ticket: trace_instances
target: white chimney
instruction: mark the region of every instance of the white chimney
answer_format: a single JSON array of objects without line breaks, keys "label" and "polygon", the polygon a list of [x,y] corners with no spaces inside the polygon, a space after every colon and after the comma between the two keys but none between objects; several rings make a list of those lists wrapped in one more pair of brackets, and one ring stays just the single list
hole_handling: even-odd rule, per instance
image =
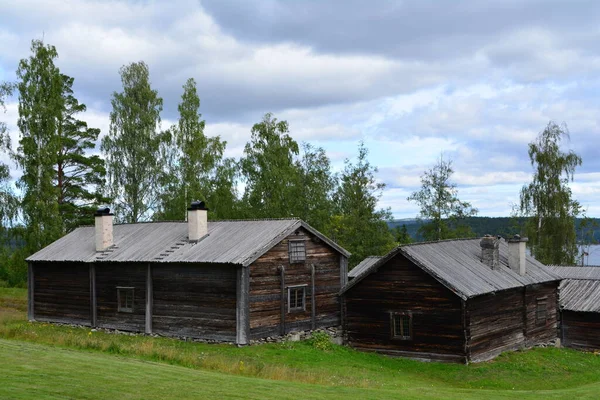
[{"label": "white chimney", "polygon": [[208,225],[207,214],[208,210],[205,206],[205,203],[202,201],[193,201],[188,209],[188,240],[192,242],[196,242],[208,234]]},{"label": "white chimney", "polygon": [[508,239],[508,263],[510,268],[521,276],[525,275],[526,271],[526,242],[529,240],[526,238],[522,238],[518,235],[516,235],[512,238]]},{"label": "white chimney", "polygon": [[480,244],[482,254],[481,258],[483,263],[490,267],[493,270],[498,269],[499,263],[499,240],[491,235],[486,235],[481,239]]},{"label": "white chimney", "polygon": [[104,209],[99,209],[94,213],[95,219],[95,241],[96,251],[100,252],[105,250],[113,245],[113,214],[111,213],[109,208],[102,208]]}]

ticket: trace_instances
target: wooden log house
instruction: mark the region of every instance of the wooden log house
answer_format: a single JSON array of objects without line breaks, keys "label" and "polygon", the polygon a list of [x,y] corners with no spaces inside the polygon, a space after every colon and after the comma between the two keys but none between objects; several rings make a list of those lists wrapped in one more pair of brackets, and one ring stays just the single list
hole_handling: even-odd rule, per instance
[{"label": "wooden log house", "polygon": [[459,362],[475,362],[489,360],[504,351],[528,347],[557,338],[557,289],[560,277],[545,269],[536,259],[525,255],[525,239],[516,237],[507,241],[488,236],[482,239],[465,239],[413,244],[399,247],[384,257],[366,262],[367,266],[354,275],[342,292],[345,304],[344,326],[348,344],[357,349],[420,359]]},{"label": "wooden log house", "polygon": [[559,336],[563,346],[580,350],[593,351],[600,350],[600,267],[588,266],[584,267],[574,266],[552,266],[548,268],[563,279],[559,287]]},{"label": "wooden log house", "polygon": [[295,330],[307,330],[341,325],[341,303],[338,295],[347,280],[348,252],[304,222],[298,219],[209,221],[203,203],[197,202],[188,210],[188,222],[160,222],[114,225],[108,209],[98,211],[95,226],[79,228],[29,257],[29,304],[28,315],[30,320],[71,323],[114,329],[233,342],[240,344],[268,336],[285,334]]}]

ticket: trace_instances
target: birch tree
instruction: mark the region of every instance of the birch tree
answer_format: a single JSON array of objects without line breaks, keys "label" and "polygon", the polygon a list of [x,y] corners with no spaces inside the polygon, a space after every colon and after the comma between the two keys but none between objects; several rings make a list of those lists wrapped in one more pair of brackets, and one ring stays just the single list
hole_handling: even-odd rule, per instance
[{"label": "birch tree", "polygon": [[161,142],[165,139],[159,129],[160,119],[163,103],[156,90],[151,88],[148,66],[142,61],[123,66],[120,70],[123,92],[114,92],[111,99],[112,109],[110,116],[110,126],[108,135],[103,138],[101,148],[105,156],[107,173],[107,195],[112,201],[117,220],[128,223],[133,223],[149,219],[158,205],[160,193],[160,178],[164,171],[164,160],[160,156]]},{"label": "birch tree", "polygon": [[520,195],[520,210],[523,215],[529,217],[526,224],[526,233],[529,239],[528,244],[534,256],[541,262],[546,264],[569,265],[574,263],[578,252],[576,242],[575,219],[580,212],[581,208],[578,202],[572,198],[572,193],[568,183],[573,180],[576,167],[582,165],[582,158],[572,151],[562,151],[561,146],[561,140],[570,138],[566,125],[560,126],[553,122],[549,122],[547,126],[529,146],[528,152],[531,164],[534,169],[532,182],[522,187]]}]

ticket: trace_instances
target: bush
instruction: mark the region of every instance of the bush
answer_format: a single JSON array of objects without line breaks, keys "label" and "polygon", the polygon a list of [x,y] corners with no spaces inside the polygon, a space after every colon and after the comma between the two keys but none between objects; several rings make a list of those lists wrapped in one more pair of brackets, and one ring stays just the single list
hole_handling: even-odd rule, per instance
[{"label": "bush", "polygon": [[312,333],[311,338],[309,341],[313,347],[319,350],[326,351],[331,350],[333,347],[329,336],[326,332],[318,331]]}]

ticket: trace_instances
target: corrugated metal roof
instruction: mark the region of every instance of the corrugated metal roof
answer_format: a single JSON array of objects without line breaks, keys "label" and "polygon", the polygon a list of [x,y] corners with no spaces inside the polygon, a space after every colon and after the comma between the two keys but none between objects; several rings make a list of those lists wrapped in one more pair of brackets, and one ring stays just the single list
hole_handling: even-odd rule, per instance
[{"label": "corrugated metal roof", "polygon": [[207,235],[196,243],[189,242],[187,238],[188,230],[186,222],[161,222],[115,225],[113,229],[114,245],[105,252],[95,252],[94,227],[82,227],[77,229],[29,257],[27,261],[115,262],[152,262],[156,263],[169,262],[192,262],[238,264],[245,266],[250,264],[272,247],[301,226],[308,230],[344,255],[349,256],[348,252],[304,222],[297,219],[249,220],[209,221]]},{"label": "corrugated metal roof", "polygon": [[559,299],[561,309],[566,310],[582,312],[600,312],[600,281],[596,280],[564,279],[559,286]]},{"label": "corrugated metal roof", "polygon": [[499,247],[499,269],[493,270],[481,261],[481,254],[480,239],[461,239],[434,242],[419,243],[401,246],[364,270],[348,283],[344,291],[348,290],[373,271],[383,265],[396,254],[401,253],[462,298],[465,299],[484,294],[539,283],[559,280],[560,277],[548,270],[540,262],[527,255],[526,274],[522,276],[508,268],[508,243],[501,241]]},{"label": "corrugated metal roof", "polygon": [[352,279],[359,275],[380,259],[383,257],[379,256],[369,256],[362,261],[351,270],[348,274],[348,278]]},{"label": "corrugated metal roof", "polygon": [[579,279],[600,280],[600,267],[596,267],[588,266],[584,267],[576,266],[548,266],[547,268],[554,273],[566,279]]}]

